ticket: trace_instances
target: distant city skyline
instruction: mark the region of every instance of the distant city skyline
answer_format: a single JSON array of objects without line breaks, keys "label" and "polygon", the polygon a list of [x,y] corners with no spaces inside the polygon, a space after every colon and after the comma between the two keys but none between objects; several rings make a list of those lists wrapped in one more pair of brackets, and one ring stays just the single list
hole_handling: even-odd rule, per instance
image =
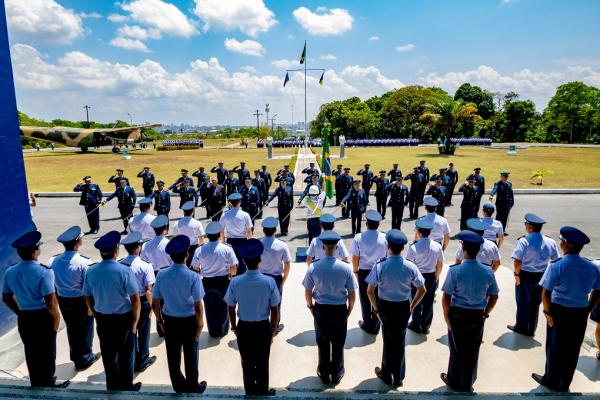
[{"label": "distant city skyline", "polygon": [[600,23],[600,2],[547,0],[367,1],[259,0],[130,0],[116,1],[46,0],[5,0],[19,109],[34,118],[85,120],[84,105],[91,105],[90,118],[99,122],[122,120],[187,123],[206,126],[217,125],[254,126],[257,120],[251,113],[269,103],[278,123],[291,123],[293,110],[295,123],[304,119],[303,80],[301,73],[290,73],[290,82],[283,88],[285,69],[300,67],[299,61],[305,39],[308,43],[307,62],[313,66],[326,68],[323,85],[319,85],[320,72],[308,75],[308,121],[313,119],[322,103],[357,96],[364,100],[407,85],[439,86],[453,95],[458,86],[466,81],[493,92],[517,91],[523,99],[532,99],[541,112],[559,84],[577,80],[600,87]]}]

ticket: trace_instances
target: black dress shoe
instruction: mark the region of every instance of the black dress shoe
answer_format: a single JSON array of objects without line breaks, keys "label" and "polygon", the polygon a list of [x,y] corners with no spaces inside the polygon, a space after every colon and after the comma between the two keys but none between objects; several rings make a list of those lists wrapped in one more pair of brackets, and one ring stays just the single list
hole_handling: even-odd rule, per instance
[{"label": "black dress shoe", "polygon": [[341,381],[345,374],[345,370],[342,370],[342,371],[339,376],[338,376],[334,378],[332,377],[331,383],[334,385],[338,385]]},{"label": "black dress shoe", "polygon": [[389,376],[384,375],[380,367],[375,367],[374,371],[375,371],[376,376],[386,384],[390,386],[392,385],[392,380],[391,376],[387,375]]},{"label": "black dress shoe", "polygon": [[396,380],[393,382],[393,386],[397,387],[401,387],[403,386],[403,382],[402,381],[398,381]]},{"label": "black dress shoe", "polygon": [[135,391],[136,392],[140,391],[141,387],[142,387],[142,383],[140,382],[136,382],[138,383],[133,384],[131,391]]},{"label": "black dress shoe", "polygon": [[441,373],[440,376],[441,380],[449,387],[451,388],[452,387],[450,383],[449,379],[447,375],[447,373]]},{"label": "black dress shoe", "polygon": [[94,353],[93,356],[92,360],[87,363],[80,366],[75,366],[76,371],[83,371],[87,369],[97,361],[98,361],[101,355],[101,353]]},{"label": "black dress shoe", "polygon": [[546,386],[545,385],[543,381],[543,376],[539,374],[535,373],[532,373],[531,376],[538,384],[542,385]]},{"label": "black dress shoe", "polygon": [[70,380],[66,380],[60,383],[54,383],[52,387],[54,388],[58,388],[60,389],[68,387],[70,384]]},{"label": "black dress shoe", "polygon": [[200,394],[204,392],[206,390],[207,386],[207,382],[206,381],[202,381],[198,383],[197,393]]},{"label": "black dress shoe", "polygon": [[321,380],[323,384],[328,385],[331,383],[329,375],[322,375],[319,369],[317,367],[317,372],[316,370],[317,375]]},{"label": "black dress shoe", "polygon": [[136,372],[143,372],[156,362],[157,358],[156,356],[152,356],[150,357],[149,357],[147,362],[142,366],[138,369],[137,368]]},{"label": "black dress shoe", "polygon": [[268,389],[267,393],[264,395],[269,396],[275,396],[276,394],[276,390],[272,388],[270,389]]},{"label": "black dress shoe", "polygon": [[279,333],[284,329],[284,324],[279,324],[276,329],[276,332]]}]

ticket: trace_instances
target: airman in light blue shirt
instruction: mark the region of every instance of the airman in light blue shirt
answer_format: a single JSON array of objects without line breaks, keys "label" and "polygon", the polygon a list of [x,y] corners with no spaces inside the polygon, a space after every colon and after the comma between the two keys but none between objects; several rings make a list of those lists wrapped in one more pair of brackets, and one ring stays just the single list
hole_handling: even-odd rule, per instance
[{"label": "airman in light blue shirt", "polygon": [[139,290],[137,281],[131,269],[115,260],[104,260],[89,267],[84,281],[83,292],[84,297],[94,297],[94,310],[104,314],[122,314],[132,310],[130,296],[138,294]]},{"label": "airman in light blue shirt", "polygon": [[157,277],[153,290],[153,298],[158,299],[163,299],[164,303],[162,311],[166,315],[172,317],[187,317],[195,315],[194,303],[203,300],[205,293],[199,275],[183,264],[174,264],[170,267],[163,269]]},{"label": "airman in light blue shirt", "polygon": [[316,303],[320,304],[341,305],[347,302],[348,293],[356,290],[356,285],[350,265],[338,259],[334,256],[327,256],[315,262],[309,266],[302,284],[305,288],[313,291],[313,298]]},{"label": "airman in light blue shirt", "polygon": [[54,271],[55,281],[58,296],[71,298],[84,296],[82,291],[85,275],[88,268],[93,263],[91,259],[81,255],[76,251],[66,251],[51,258],[48,263],[50,268]]},{"label": "airman in light blue shirt", "polygon": [[399,302],[411,299],[411,285],[418,287],[423,287],[425,280],[414,263],[405,259],[399,255],[389,255],[386,259],[379,261],[371,271],[366,280],[369,286],[378,287],[378,297],[387,301]]},{"label": "airman in light blue shirt", "polygon": [[196,249],[191,264],[194,269],[199,271],[203,278],[208,278],[212,277],[225,276],[235,272],[235,267],[238,263],[238,260],[233,249],[230,245],[214,240],[216,241],[210,241]]},{"label": "airman in light blue shirt", "polygon": [[281,302],[281,297],[273,279],[264,275],[259,270],[248,270],[245,274],[234,277],[231,281],[228,289],[224,298],[229,307],[235,307],[237,304],[237,315],[240,320],[250,322],[257,321],[261,321],[269,319],[271,312],[271,307],[275,307]]},{"label": "airman in light blue shirt", "polygon": [[442,288],[443,292],[451,296],[451,305],[457,307],[482,310],[486,308],[488,296],[497,295],[499,291],[493,270],[488,266],[482,264],[476,260],[470,259],[466,259],[460,264],[449,269],[446,279]]},{"label": "airman in light blue shirt", "polygon": [[44,297],[55,293],[54,280],[54,271],[34,260],[23,261],[8,268],[4,277],[3,294],[13,294],[16,300],[20,310],[34,310],[43,309],[47,307]]}]

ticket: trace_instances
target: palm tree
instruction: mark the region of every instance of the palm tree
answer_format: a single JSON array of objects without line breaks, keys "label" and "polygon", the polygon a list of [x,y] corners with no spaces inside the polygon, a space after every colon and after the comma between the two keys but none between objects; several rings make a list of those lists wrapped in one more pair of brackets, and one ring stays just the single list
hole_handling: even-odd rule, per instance
[{"label": "palm tree", "polygon": [[444,133],[444,146],[439,148],[442,154],[453,154],[455,146],[450,143],[450,137],[460,123],[468,123],[478,121],[482,119],[477,113],[477,108],[475,104],[471,103],[465,103],[460,100],[456,101],[451,99],[444,99],[433,103],[425,105],[425,109],[419,119],[423,121],[430,122],[434,127],[438,127]]}]

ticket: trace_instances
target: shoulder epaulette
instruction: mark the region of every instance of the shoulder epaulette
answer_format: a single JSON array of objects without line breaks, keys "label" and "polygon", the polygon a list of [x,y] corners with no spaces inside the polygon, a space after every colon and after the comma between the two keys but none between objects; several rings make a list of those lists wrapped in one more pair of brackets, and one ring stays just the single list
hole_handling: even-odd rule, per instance
[{"label": "shoulder epaulette", "polygon": [[378,264],[388,259],[386,258],[388,257],[384,257],[379,259],[376,261],[376,264]]},{"label": "shoulder epaulette", "polygon": [[38,264],[46,269],[50,269],[52,268],[42,263]]},{"label": "shoulder epaulette", "polygon": [[449,268],[450,268],[460,265],[460,263],[456,264],[454,264],[449,266]]},{"label": "shoulder epaulette", "polygon": [[85,256],[81,254],[80,255],[79,253],[80,257],[87,259],[90,259],[90,257]]},{"label": "shoulder epaulette", "polygon": [[561,260],[562,258],[563,257],[559,257],[559,258],[555,260],[551,260],[550,263],[552,264],[556,262]]},{"label": "shoulder epaulette", "polygon": [[117,261],[120,263],[126,266],[131,266],[131,264],[129,263],[124,262],[123,260],[125,260],[124,258],[120,260]]},{"label": "shoulder epaulette", "polygon": [[52,258],[54,258],[58,257],[64,253],[59,253],[52,256]]},{"label": "shoulder epaulette", "polygon": [[516,239],[519,240],[525,238],[525,235],[522,236]]},{"label": "shoulder epaulette", "polygon": [[93,263],[88,266],[89,267],[91,267],[96,265],[99,263]]}]

